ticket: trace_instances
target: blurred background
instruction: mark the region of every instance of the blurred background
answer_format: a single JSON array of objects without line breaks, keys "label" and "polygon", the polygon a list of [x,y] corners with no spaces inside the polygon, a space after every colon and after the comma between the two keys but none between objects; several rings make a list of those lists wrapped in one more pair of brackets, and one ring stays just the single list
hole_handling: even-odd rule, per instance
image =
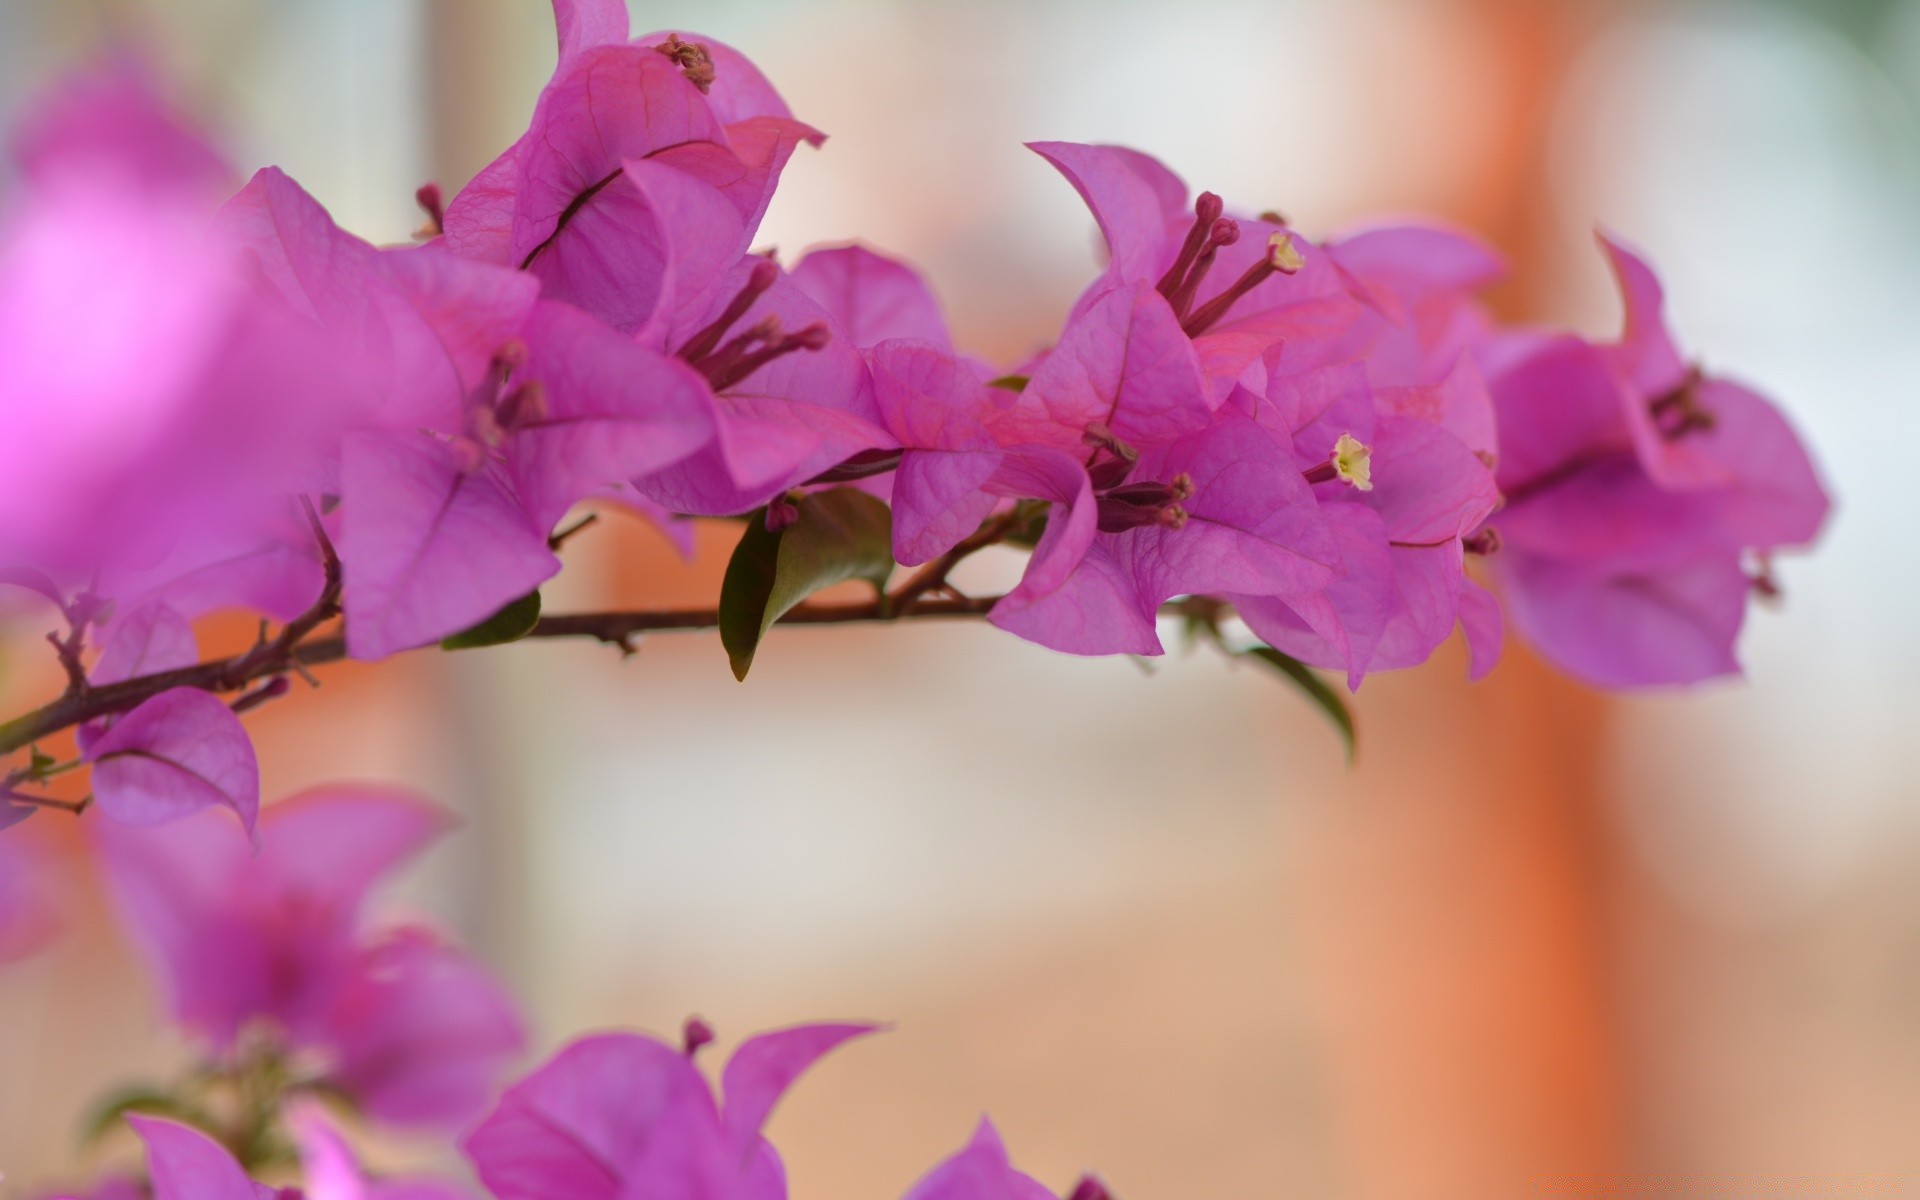
[{"label": "blurred background", "polygon": [[[1537,1196],[1920,1196],[1920,513],[1920,221],[1920,0],[1183,0],[634,0],[634,28],[691,27],[747,50],[829,143],[794,160],[762,234],[785,253],[856,236],[924,264],[965,345],[1010,362],[1046,339],[1095,267],[1094,234],[1076,195],[1020,143],[1035,137],[1126,142],[1161,156],[1192,182],[1320,233],[1415,209],[1471,226],[1513,257],[1502,314],[1609,333],[1619,314],[1590,232],[1599,221],[1653,251],[1688,346],[1779,396],[1826,461],[1840,513],[1817,557],[1784,563],[1785,611],[1755,613],[1744,646],[1749,680],[1683,695],[1606,699],[1556,676],[1515,646],[1490,682],[1468,688],[1461,649],[1362,689],[1357,770],[1313,711],[1269,678],[1177,651],[1155,667],[1054,656],[982,626],[779,632],[739,686],[710,635],[658,636],[629,662],[595,646],[551,644],[343,668],[254,718],[269,797],[340,777],[412,782],[468,817],[396,898],[447,923],[511,980],[529,1007],[542,1053],[587,1027],[672,1029],[699,1011],[725,1040],[811,1017],[883,1017],[899,1027],[822,1065],[774,1119],[797,1200],[887,1200],[992,1110],[1019,1161],[1056,1188],[1097,1166],[1122,1196],[1460,1200]],[[0,0],[0,115],[103,37],[147,39],[246,168],[281,163],[360,235],[398,242],[419,223],[411,192],[429,178],[454,189],[518,134],[555,55],[542,0]],[[19,832],[74,860],[64,940],[0,974],[0,1164],[16,1197],[75,1172],[78,1114],[104,1090],[180,1061],[65,827],[46,819]],[[694,565],[638,524],[608,520],[571,544],[549,608],[710,603],[731,533],[707,528]],[[15,712],[58,685],[24,629],[0,666],[0,699]]]}]

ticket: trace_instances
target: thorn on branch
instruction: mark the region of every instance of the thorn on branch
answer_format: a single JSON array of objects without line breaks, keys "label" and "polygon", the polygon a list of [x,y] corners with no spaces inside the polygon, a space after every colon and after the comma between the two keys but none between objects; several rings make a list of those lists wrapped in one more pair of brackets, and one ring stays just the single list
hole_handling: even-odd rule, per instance
[{"label": "thorn on branch", "polygon": [[589,527],[597,523],[599,519],[599,514],[590,512],[573,524],[551,535],[548,540],[550,550],[558,551],[569,540]]},{"label": "thorn on branch", "polygon": [[82,626],[75,625],[65,639],[55,632],[46,633],[46,639],[55,650],[59,662],[67,678],[66,696],[77,697],[87,692],[88,684],[85,668],[81,658]]},{"label": "thorn on branch", "polygon": [[77,816],[83,813],[91,804],[94,797],[90,794],[77,801],[69,801],[56,798],[17,791],[10,787],[0,790],[0,800],[37,807],[61,811]]},{"label": "thorn on branch", "polygon": [[229,706],[236,715],[245,713],[269,701],[285,695],[291,690],[291,683],[286,675],[277,675],[258,687],[233,700]]}]

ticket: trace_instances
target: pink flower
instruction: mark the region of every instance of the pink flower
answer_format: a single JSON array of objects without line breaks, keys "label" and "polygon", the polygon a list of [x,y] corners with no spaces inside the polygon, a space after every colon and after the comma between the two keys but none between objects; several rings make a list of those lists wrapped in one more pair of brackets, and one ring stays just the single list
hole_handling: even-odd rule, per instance
[{"label": "pink flower", "polygon": [[809,1025],[761,1035],[741,1044],[725,1067],[719,1098],[693,1063],[693,1053],[712,1035],[701,1023],[690,1022],[684,1048],[638,1034],[607,1034],[578,1040],[504,1093],[494,1111],[466,1139],[465,1148],[483,1182],[499,1200],[616,1200],[631,1196],[709,1197],[713,1200],[783,1200],[787,1191],[780,1161],[759,1130],[787,1088],[819,1058],[843,1042],[876,1030],[869,1024]]},{"label": "pink flower", "polygon": [[[547,296],[577,304],[624,330],[636,329],[669,283],[661,269],[664,244],[657,236],[656,199],[637,186],[632,167],[643,162],[668,167],[717,190],[733,215],[727,257],[744,254],[785,161],[801,141],[819,143],[821,134],[796,120],[764,78],[738,51],[696,36],[662,33],[624,42],[624,19],[611,5],[563,2],[555,6],[563,53],[553,78],[538,100],[529,132],[458,194],[446,210],[446,242],[462,255],[530,271],[542,281]],[[697,281],[711,286],[713,272]]]},{"label": "pink flower", "polygon": [[[71,82],[28,117],[17,140],[26,170],[0,224],[0,358],[9,363],[0,398],[10,424],[0,455],[0,561],[36,564],[62,577],[83,577],[133,561],[151,562],[179,543],[231,525],[257,495],[256,484],[283,467],[294,414],[328,392],[325,350],[306,328],[248,304],[246,280],[230,253],[204,230],[209,178],[223,174],[217,155],[167,111],[137,68],[122,61]],[[277,397],[273,407],[256,403],[262,393]]]},{"label": "pink flower", "polygon": [[[985,389],[991,398],[978,418],[989,436],[1026,475],[1042,475],[1025,494],[1055,504],[1027,577],[989,616],[995,625],[1055,649],[1086,654],[1162,652],[1153,622],[1160,604],[1174,595],[1230,591],[1269,594],[1317,591],[1338,576],[1338,555],[1286,440],[1238,412],[1217,412],[1202,360],[1166,299],[1147,283],[1120,285],[1084,306],[1023,390]],[[1085,465],[1064,478],[1057,467],[1035,470],[1040,450]],[[921,499],[897,483],[896,504],[910,509]]]},{"label": "pink flower", "polygon": [[479,1111],[498,1072],[520,1049],[525,1036],[501,987],[476,965],[420,930],[369,939],[362,913],[368,889],[444,830],[445,816],[412,796],[376,790],[338,787],[304,794],[270,807],[260,817],[258,854],[221,825],[194,818],[139,832],[102,822],[89,828],[123,919],[159,975],[173,1016],[222,1051],[232,1048],[244,1030],[260,1025],[286,1049],[313,1053],[328,1083],[353,1095],[373,1116],[398,1123],[458,1123]]},{"label": "pink flower", "polygon": [[[1469,633],[1474,678],[1490,670],[1499,648],[1498,611],[1463,573],[1464,540],[1493,509],[1498,499],[1491,467],[1440,422],[1400,415],[1383,404],[1359,363],[1270,379],[1267,400],[1254,411],[1277,428],[1298,428],[1292,439],[1299,467],[1313,478],[1323,514],[1339,540],[1343,576],[1322,591],[1302,596],[1234,596],[1235,608],[1264,641],[1309,664],[1344,669],[1353,688],[1371,671],[1410,667],[1425,661],[1459,623]],[[1363,478],[1338,468],[1344,451],[1365,462]]]},{"label": "pink flower", "polygon": [[1815,467],[1795,433],[1770,402],[1747,388],[1687,366],[1663,323],[1660,284],[1644,261],[1617,243],[1602,239],[1626,297],[1626,329],[1620,342],[1597,346],[1572,337],[1531,337],[1492,342],[1484,352],[1503,443],[1498,480],[1508,505],[1493,522],[1504,548],[1494,561],[1507,607],[1520,631],[1551,661],[1596,684],[1621,687],[1694,682],[1739,671],[1733,649],[1751,591],[1776,589],[1765,563],[1774,551],[1812,543],[1830,508]]},{"label": "pink flower", "polygon": [[338,229],[320,206],[276,169],[261,171],[222,211],[221,228],[252,253],[267,292],[320,330],[339,358],[339,398],[309,424],[307,476],[290,484],[339,494],[349,649],[356,657],[375,658],[460,631],[536,587],[558,569],[543,526],[527,511],[497,450],[505,364],[525,357],[524,333],[538,286],[521,273],[469,262],[432,247],[381,251]]}]

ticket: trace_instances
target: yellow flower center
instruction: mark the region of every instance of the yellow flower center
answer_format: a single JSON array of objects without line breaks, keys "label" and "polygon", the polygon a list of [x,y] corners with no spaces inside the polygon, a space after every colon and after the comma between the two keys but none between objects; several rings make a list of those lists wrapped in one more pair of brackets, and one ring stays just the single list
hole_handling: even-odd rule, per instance
[{"label": "yellow flower center", "polygon": [[1350,433],[1342,433],[1333,450],[1332,463],[1337,477],[1363,492],[1372,490],[1371,469],[1371,448],[1353,437]]}]

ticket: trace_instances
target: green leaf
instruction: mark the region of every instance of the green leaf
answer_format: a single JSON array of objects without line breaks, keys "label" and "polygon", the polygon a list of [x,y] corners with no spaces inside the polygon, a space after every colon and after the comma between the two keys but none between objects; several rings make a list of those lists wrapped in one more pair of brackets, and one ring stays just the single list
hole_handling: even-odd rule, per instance
[{"label": "green leaf", "polygon": [[81,1138],[82,1146],[90,1145],[119,1126],[128,1113],[162,1116],[204,1129],[214,1128],[210,1115],[200,1107],[156,1088],[143,1086],[126,1089],[111,1096],[94,1109],[85,1122]]},{"label": "green leaf", "polygon": [[884,503],[855,488],[837,488],[804,496],[797,502],[798,518],[781,531],[767,531],[763,510],[753,514],[728,564],[718,606],[720,635],[736,678],[744,681],[765,632],[786,613],[818,591],[849,580],[864,579],[881,591],[894,567],[891,545],[891,512]]},{"label": "green leaf", "polygon": [[1255,659],[1274,669],[1300,689],[1333,723],[1341,735],[1349,766],[1353,765],[1357,752],[1357,734],[1354,717],[1346,701],[1323,679],[1300,661],[1268,646],[1258,646],[1241,653],[1238,657]]},{"label": "green leaf", "polygon": [[1030,382],[1030,376],[1019,374],[1008,374],[989,381],[988,386],[1019,392],[1024,390]]},{"label": "green leaf", "polygon": [[440,646],[447,651],[502,645],[522,639],[533,629],[541,614],[541,595],[536,590],[512,602],[481,622],[465,630],[442,639]]}]

